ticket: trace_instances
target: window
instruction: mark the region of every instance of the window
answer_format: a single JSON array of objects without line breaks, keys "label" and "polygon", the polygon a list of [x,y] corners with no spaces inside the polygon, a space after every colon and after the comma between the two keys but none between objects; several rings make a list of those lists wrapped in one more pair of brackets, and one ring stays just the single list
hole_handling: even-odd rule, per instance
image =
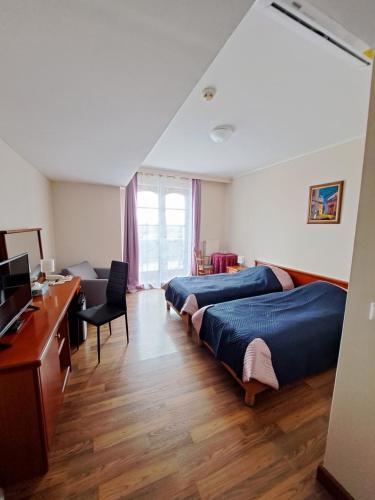
[{"label": "window", "polygon": [[190,274],[191,255],[191,181],[187,179],[147,174],[138,174],[137,215],[138,221],[140,276],[140,282],[146,286],[159,286],[163,283],[178,275],[186,275]]}]

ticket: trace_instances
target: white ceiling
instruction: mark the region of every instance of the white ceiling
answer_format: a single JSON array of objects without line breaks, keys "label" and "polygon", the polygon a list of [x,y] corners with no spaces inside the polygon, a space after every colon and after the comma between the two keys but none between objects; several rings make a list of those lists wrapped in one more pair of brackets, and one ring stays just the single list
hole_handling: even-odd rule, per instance
[{"label": "white ceiling", "polygon": [[[195,172],[200,175],[223,176],[233,176],[353,139],[365,134],[371,73],[371,68],[354,62],[347,56],[301,26],[287,19],[283,22],[278,15],[259,10],[253,6],[189,96],[145,160],[143,166]],[[209,130],[219,124],[232,124],[236,130],[228,143],[216,144],[209,139]],[[372,4],[372,9],[362,11],[360,16],[353,16],[352,25],[356,27],[356,34],[372,25],[374,35],[375,17],[367,17],[374,9]],[[205,102],[200,95],[206,85],[215,85],[218,93],[212,102]],[[315,4],[329,5],[333,14],[336,1],[324,2],[313,0]],[[357,6],[366,7],[368,2],[362,1]],[[349,9],[344,16],[338,17],[348,19]],[[349,2],[345,1],[341,6],[345,9]]]},{"label": "white ceiling", "polygon": [[309,0],[314,6],[324,12],[352,33],[364,41],[368,43],[369,46],[375,48],[375,0]]},{"label": "white ceiling", "polygon": [[142,162],[169,122],[252,3],[250,0],[121,0],[0,0],[0,136],[15,150],[50,178],[120,185],[126,183]]}]

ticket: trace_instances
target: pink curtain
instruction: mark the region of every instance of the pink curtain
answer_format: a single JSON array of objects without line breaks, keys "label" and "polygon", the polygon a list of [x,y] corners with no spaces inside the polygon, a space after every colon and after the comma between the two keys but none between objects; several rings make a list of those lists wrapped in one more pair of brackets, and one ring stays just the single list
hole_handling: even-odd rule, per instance
[{"label": "pink curtain", "polygon": [[194,256],[194,252],[200,250],[200,237],[201,215],[201,181],[198,179],[193,179],[192,182],[192,264],[191,269],[192,275],[196,275],[197,271],[196,269],[196,265]]},{"label": "pink curtain", "polygon": [[138,239],[137,216],[137,174],[135,174],[129,183],[126,188],[125,200],[124,223],[124,238],[123,257],[125,262],[128,262],[129,266],[128,271],[128,291],[134,291],[137,289],[139,280],[139,246]]}]

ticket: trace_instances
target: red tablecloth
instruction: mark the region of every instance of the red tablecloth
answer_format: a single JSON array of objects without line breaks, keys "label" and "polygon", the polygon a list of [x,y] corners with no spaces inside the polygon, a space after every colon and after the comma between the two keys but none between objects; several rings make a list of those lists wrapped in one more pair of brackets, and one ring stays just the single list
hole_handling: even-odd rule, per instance
[{"label": "red tablecloth", "polygon": [[216,252],[218,253],[213,253],[211,257],[211,262],[213,266],[213,271],[215,274],[218,273],[226,273],[227,271],[227,266],[236,265],[237,263],[237,255],[232,253],[222,253]]}]

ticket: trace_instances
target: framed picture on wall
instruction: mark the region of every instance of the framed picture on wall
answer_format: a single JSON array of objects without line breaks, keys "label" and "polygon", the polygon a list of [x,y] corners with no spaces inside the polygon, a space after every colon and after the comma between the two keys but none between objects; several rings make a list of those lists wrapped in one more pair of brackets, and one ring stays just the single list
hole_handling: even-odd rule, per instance
[{"label": "framed picture on wall", "polygon": [[344,180],[335,182],[311,186],[309,190],[308,224],[336,224],[340,223],[340,218],[342,199],[343,188]]}]

